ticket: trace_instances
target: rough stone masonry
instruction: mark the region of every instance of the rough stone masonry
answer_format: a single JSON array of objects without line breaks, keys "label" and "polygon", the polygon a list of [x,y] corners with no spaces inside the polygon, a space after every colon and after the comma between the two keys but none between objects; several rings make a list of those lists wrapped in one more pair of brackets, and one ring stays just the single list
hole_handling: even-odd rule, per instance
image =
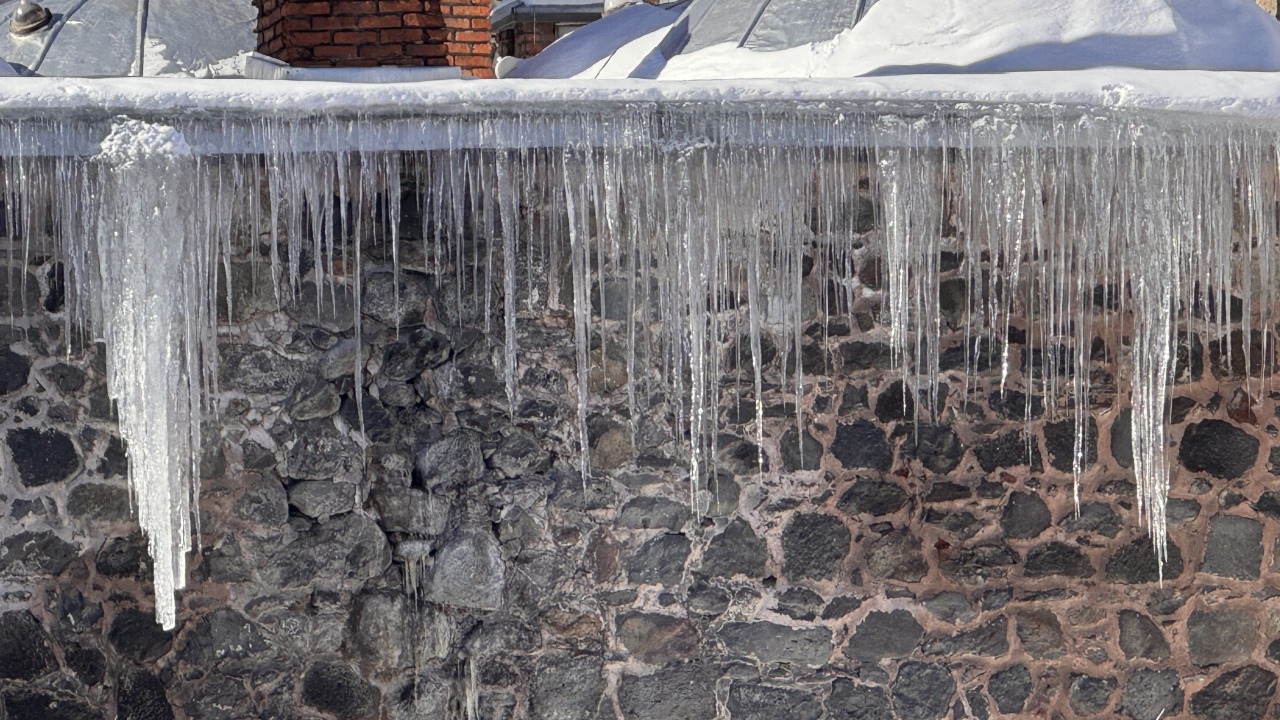
[{"label": "rough stone masonry", "polygon": [[[1107,371],[1124,338],[1095,341],[1093,414],[1079,510],[1072,499],[1073,422],[1022,382],[1001,393],[990,346],[966,374],[963,351],[944,353],[937,412],[916,414],[918,399],[890,369],[876,306],[849,318],[808,321],[805,350],[804,428],[796,428],[795,395],[775,381],[788,357],[765,343],[764,468],[759,468],[748,356],[726,346],[716,467],[697,483],[709,494],[705,512],[691,513],[685,445],[675,432],[671,398],[651,397],[642,418],[626,418],[623,366],[607,333],[595,343],[589,428],[594,472],[584,481],[577,468],[572,320],[565,311],[519,317],[521,402],[513,418],[506,411],[500,340],[485,335],[482,304],[457,302],[456,272],[434,275],[408,242],[398,285],[383,245],[364,247],[363,347],[356,346],[350,284],[317,310],[315,280],[280,308],[274,299],[265,245],[235,260],[230,286],[235,314],[224,323],[217,416],[202,463],[199,548],[172,634],[154,624],[147,550],[130,512],[125,449],[116,432],[99,347],[64,328],[61,268],[54,257],[6,266],[0,311],[0,447],[0,716],[10,720],[489,718],[697,720],[933,719],[1010,717],[1247,720],[1274,716],[1280,651],[1279,397],[1266,379],[1240,377],[1241,336],[1185,344],[1169,413],[1177,467],[1169,508],[1172,544],[1162,583],[1134,508],[1128,423]],[[966,292],[953,254],[942,258],[944,311],[964,306]],[[1010,356],[1032,375],[1041,351],[1011,332]],[[857,259],[860,282],[878,290],[876,242]],[[868,212],[850,212],[856,232],[876,233]],[[363,357],[367,386],[357,395],[350,368]]]}]

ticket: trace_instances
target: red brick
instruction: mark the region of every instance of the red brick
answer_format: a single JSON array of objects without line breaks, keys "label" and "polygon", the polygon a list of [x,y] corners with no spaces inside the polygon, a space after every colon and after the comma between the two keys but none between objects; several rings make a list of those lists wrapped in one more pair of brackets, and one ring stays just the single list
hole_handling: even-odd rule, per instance
[{"label": "red brick", "polygon": [[287,38],[287,42],[293,45],[315,46],[320,45],[330,44],[332,40],[330,33],[325,31],[310,31],[290,34]]},{"label": "red brick", "polygon": [[464,17],[447,16],[443,18],[443,26],[449,28],[458,28],[465,29],[471,27],[471,20]]},{"label": "red brick", "polygon": [[453,33],[453,39],[458,42],[477,43],[487,43],[491,40],[489,34],[485,32],[472,30],[467,30]]},{"label": "red brick", "polygon": [[379,8],[381,12],[390,13],[420,12],[425,8],[425,3],[421,0],[379,0]]},{"label": "red brick", "polygon": [[380,31],[379,36],[380,42],[387,43],[403,43],[408,42],[412,43],[421,42],[424,37],[424,30],[416,28],[394,28]]},{"label": "red brick", "polygon": [[372,0],[335,0],[333,10],[333,14],[338,15],[351,15],[374,14],[377,12],[376,2]]},{"label": "red brick", "polygon": [[359,17],[358,22],[359,27],[372,29],[383,28],[394,28],[403,27],[403,19],[394,15],[371,15]]},{"label": "red brick", "polygon": [[406,54],[410,56],[434,58],[442,58],[447,55],[447,51],[443,44],[418,44],[416,45],[410,45],[405,48]]},{"label": "red brick", "polygon": [[346,45],[324,45],[313,48],[314,55],[318,58],[347,59],[353,59],[357,57],[357,50],[356,46]]},{"label": "red brick", "polygon": [[[293,17],[283,20],[281,25],[284,32],[304,31],[312,29],[313,16],[304,16],[300,17]],[[315,17],[317,20],[323,18]]]},{"label": "red brick", "polygon": [[304,3],[290,4],[288,10],[290,15],[298,14],[307,15],[326,15],[331,14],[332,10],[328,2],[308,2]]},{"label": "red brick", "polygon": [[494,79],[496,76],[492,67],[487,67],[481,68],[477,67],[477,68],[464,69],[463,72],[465,75],[469,75],[473,77],[488,79]]},{"label": "red brick", "polygon": [[488,17],[490,12],[488,6],[482,5],[442,5],[442,14],[458,16],[479,17]]},{"label": "red brick", "polygon": [[443,23],[443,18],[438,14],[412,13],[403,16],[402,20],[405,26],[414,27],[440,27]]},{"label": "red brick", "polygon": [[395,44],[388,45],[380,44],[378,45],[368,45],[359,47],[359,56],[362,58],[385,58],[403,55],[403,49],[401,45]]},{"label": "red brick", "polygon": [[356,44],[375,43],[378,39],[377,33],[372,31],[339,31],[333,33],[333,42],[336,44]]},{"label": "red brick", "polygon": [[359,18],[351,16],[316,16],[311,18],[312,26],[315,29],[356,29]]},{"label": "red brick", "polygon": [[474,18],[470,20],[469,26],[472,28],[479,29],[489,32],[491,27],[490,21],[486,18]]}]

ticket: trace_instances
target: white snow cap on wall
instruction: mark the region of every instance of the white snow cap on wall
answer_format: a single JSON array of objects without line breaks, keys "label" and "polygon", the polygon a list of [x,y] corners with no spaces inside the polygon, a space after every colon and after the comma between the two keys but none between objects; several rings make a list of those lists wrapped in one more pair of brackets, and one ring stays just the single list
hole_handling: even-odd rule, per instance
[{"label": "white snow cap on wall", "polygon": [[1116,67],[1177,69],[1280,71],[1280,23],[1250,0],[1004,0],[694,0],[668,33],[647,35],[620,47],[610,69],[617,73],[618,58],[645,58],[624,74],[662,79],[820,78],[949,73],[988,73]]}]

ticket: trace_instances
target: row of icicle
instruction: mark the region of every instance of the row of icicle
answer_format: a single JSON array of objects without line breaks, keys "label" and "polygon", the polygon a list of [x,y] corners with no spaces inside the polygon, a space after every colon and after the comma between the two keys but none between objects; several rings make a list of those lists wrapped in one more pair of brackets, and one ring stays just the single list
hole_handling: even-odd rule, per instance
[{"label": "row of icicle", "polygon": [[[967,371],[994,347],[1001,381],[1045,394],[1051,411],[1075,419],[1074,475],[1084,471],[1093,337],[1128,336],[1128,347],[1110,349],[1120,387],[1128,388],[1139,511],[1163,563],[1168,485],[1166,407],[1180,333],[1218,339],[1235,326],[1248,334],[1269,327],[1275,302],[1277,132],[1241,121],[1011,106],[867,107],[834,103],[820,107],[637,105],[586,110],[394,119],[171,118],[157,122],[30,121],[0,123],[0,186],[15,256],[57,251],[67,266],[68,324],[106,342],[109,386],[129,450],[131,487],[154,559],[158,618],[172,628],[191,539],[202,425],[217,407],[216,303],[235,256],[269,265],[279,303],[296,302],[305,279],[318,281],[317,303],[333,303],[342,284],[350,284],[359,318],[364,246],[385,247],[398,283],[404,271],[431,273],[454,316],[482,320],[504,378],[508,413],[521,416],[519,323],[548,309],[568,313],[574,327],[579,468],[589,474],[590,367],[625,364],[625,403],[635,433],[654,410],[669,413],[689,459],[690,494],[696,509],[706,505],[702,481],[713,470],[717,429],[726,421],[726,393],[754,407],[754,431],[764,457],[763,397],[775,386],[795,395],[795,425],[804,427],[806,380],[797,363],[809,324],[880,308],[896,368],[921,397],[922,414],[936,409],[942,337],[963,331]],[[962,259],[957,272],[971,291],[961,319],[945,317],[938,300],[944,251]],[[1012,326],[1026,330],[1042,366],[1018,379],[1003,341]],[[878,256],[884,293],[867,291],[855,271]],[[1225,293],[1243,299],[1244,315],[1232,326]],[[757,361],[771,342],[783,360],[771,369]],[[352,368],[357,393],[363,392],[363,359]],[[874,212],[874,231],[858,220],[863,206]]]}]

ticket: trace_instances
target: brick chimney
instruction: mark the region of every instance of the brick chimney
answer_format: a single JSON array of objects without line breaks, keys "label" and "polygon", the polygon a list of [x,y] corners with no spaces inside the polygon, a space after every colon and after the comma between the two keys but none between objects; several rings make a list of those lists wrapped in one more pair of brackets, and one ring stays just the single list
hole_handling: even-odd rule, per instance
[{"label": "brick chimney", "polygon": [[259,11],[257,31],[259,52],[296,66],[315,67],[353,67],[382,65],[453,66],[474,77],[493,77],[489,13],[489,0],[253,0]]}]

